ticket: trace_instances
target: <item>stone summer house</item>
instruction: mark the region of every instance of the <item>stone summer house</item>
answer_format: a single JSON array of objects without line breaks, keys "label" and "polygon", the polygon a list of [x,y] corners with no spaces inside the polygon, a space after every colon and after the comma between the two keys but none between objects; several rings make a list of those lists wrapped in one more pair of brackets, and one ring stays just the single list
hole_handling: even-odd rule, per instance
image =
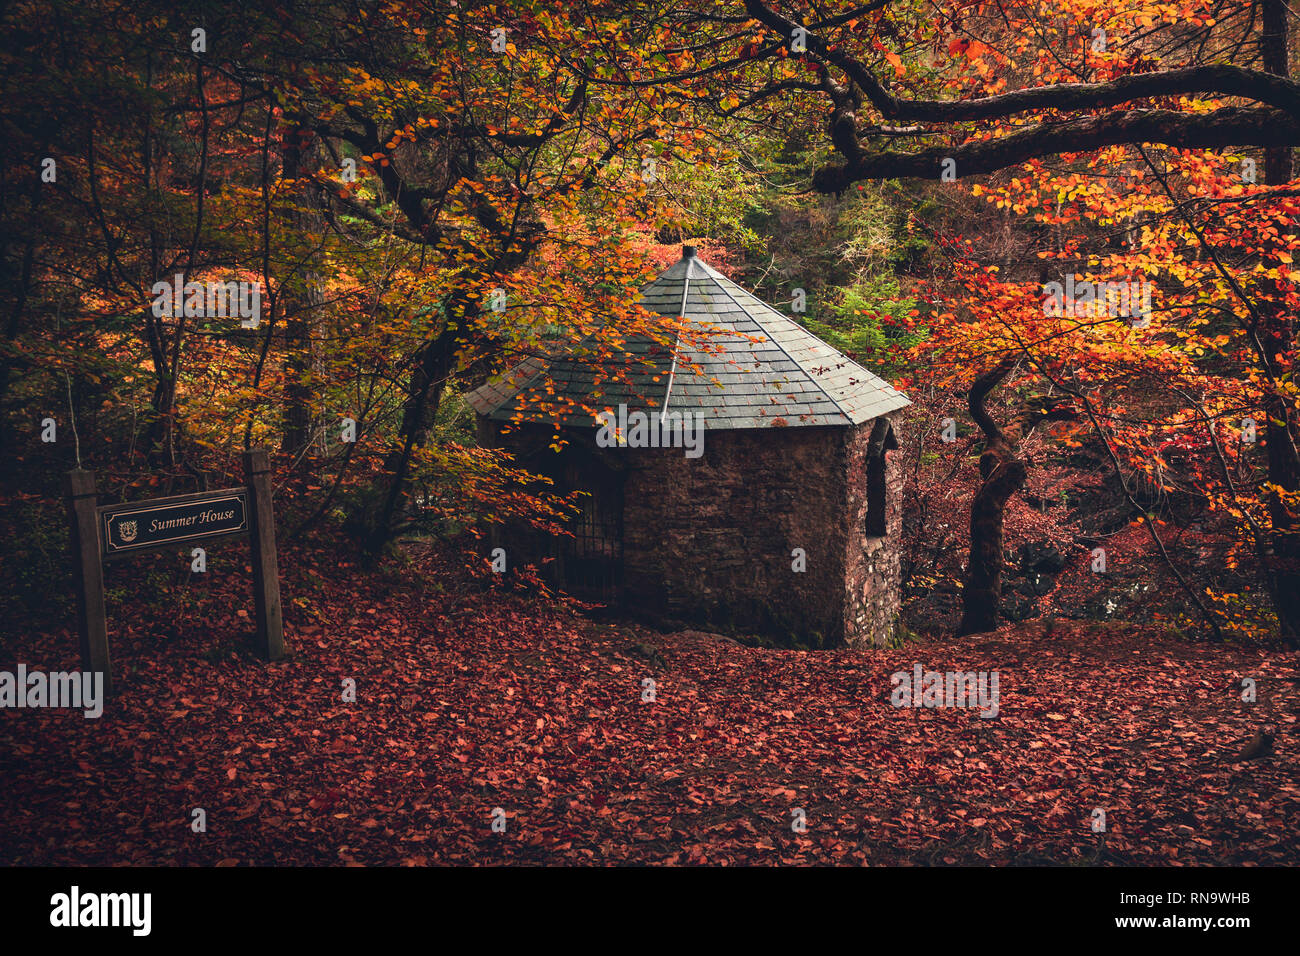
[{"label": "stone summer house", "polygon": [[[550,557],[553,578],[569,591],[654,619],[772,636],[815,646],[884,644],[894,633],[900,600],[900,488],[895,413],[910,403],[905,396],[700,260],[687,245],[680,260],[643,289],[644,308],[710,331],[706,337],[680,336],[671,348],[646,338],[626,340],[626,354],[607,361],[623,362],[624,383],[576,353],[531,360],[469,394],[482,445],[511,449],[521,466],[553,478],[560,489],[589,491],[570,539],[549,538],[518,528],[502,529],[494,539],[516,565]],[[692,458],[680,447],[641,447],[627,431],[611,448],[590,414],[576,412],[561,421],[530,398],[548,381],[565,396],[590,406],[655,416],[699,415],[704,429]],[[559,453],[551,447],[558,427],[569,441]]]}]

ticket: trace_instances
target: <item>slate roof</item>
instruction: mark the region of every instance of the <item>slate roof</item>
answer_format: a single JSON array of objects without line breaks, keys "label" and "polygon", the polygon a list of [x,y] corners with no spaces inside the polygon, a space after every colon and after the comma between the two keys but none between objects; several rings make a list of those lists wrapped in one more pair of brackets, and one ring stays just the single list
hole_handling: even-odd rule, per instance
[{"label": "slate roof", "polygon": [[[790,427],[860,424],[911,404],[900,392],[701,261],[690,246],[683,248],[683,258],[642,289],[641,306],[652,312],[691,319],[688,329],[713,329],[715,335],[680,334],[674,348],[643,338],[628,338],[624,354],[597,364],[578,347],[563,356],[530,359],[465,396],[476,412],[491,419],[595,427],[593,417],[578,407],[556,412],[556,399],[567,398],[600,410],[626,404],[630,411],[702,412],[708,429],[770,428],[777,418]],[[545,394],[548,363],[556,397]],[[630,385],[610,377],[621,370],[630,380]]]}]

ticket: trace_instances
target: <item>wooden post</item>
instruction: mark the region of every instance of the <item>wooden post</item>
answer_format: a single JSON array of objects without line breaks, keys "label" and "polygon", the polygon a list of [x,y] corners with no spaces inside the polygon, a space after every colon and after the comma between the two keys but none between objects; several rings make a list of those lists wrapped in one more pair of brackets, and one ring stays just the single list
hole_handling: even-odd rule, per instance
[{"label": "wooden post", "polygon": [[257,631],[260,652],[269,660],[276,660],[285,656],[282,617],[268,453],[263,447],[244,451],[243,458],[248,494],[251,552],[253,568]]},{"label": "wooden post", "polygon": [[65,485],[71,537],[71,550],[77,594],[80,653],[82,669],[91,673],[102,672],[106,693],[112,693],[112,674],[107,640],[105,602],[97,510],[97,496],[94,473],[78,468],[67,473]]}]

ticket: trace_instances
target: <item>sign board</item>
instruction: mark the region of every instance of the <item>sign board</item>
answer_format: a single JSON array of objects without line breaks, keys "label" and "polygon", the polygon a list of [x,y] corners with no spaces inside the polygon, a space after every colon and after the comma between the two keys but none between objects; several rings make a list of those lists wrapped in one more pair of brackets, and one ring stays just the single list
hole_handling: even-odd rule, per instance
[{"label": "sign board", "polygon": [[248,533],[247,491],[242,488],[221,491],[171,497],[98,508],[103,556],[109,558],[128,552],[164,548],[194,541],[205,541]]},{"label": "sign board", "polygon": [[245,487],[97,507],[94,474],[78,468],[68,474],[67,499],[78,593],[78,611],[82,666],[87,672],[104,672],[106,686],[111,687],[111,668],[108,650],[102,561],[146,551],[240,536],[250,537],[258,646],[266,659],[277,660],[285,654],[268,455],[262,448],[244,452]]}]

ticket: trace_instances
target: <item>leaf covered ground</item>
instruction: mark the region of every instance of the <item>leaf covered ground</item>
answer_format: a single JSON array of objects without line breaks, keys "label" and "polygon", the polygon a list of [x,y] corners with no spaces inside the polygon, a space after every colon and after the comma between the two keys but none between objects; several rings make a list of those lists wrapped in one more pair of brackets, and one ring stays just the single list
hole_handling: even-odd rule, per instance
[{"label": "leaf covered ground", "polygon": [[[531,594],[448,584],[466,576],[446,555],[423,551],[377,572],[365,572],[330,551],[282,553],[289,659],[267,666],[250,653],[248,579],[237,566],[175,592],[132,594],[110,607],[110,640],[121,690],[98,721],[65,711],[0,712],[0,862],[8,864],[503,864],[507,863],[886,864],[1263,864],[1300,862],[1300,785],[1295,740],[1300,691],[1296,653],[1189,643],[1146,628],[1033,622],[968,639],[924,639],[899,649],[817,652],[757,648],[696,631],[661,633],[625,623],[601,623]],[[990,720],[970,710],[897,709],[890,704],[891,674],[919,663],[936,670],[998,670],[1001,712]],[[75,667],[75,633],[36,625],[6,637],[6,659],[46,670]],[[1262,726],[1276,730],[1272,753],[1246,762],[1233,759]],[[1257,681],[1258,701],[1241,701],[1244,677]],[[1106,813],[1105,837],[1091,832],[1095,807]],[[191,829],[195,807],[206,812],[207,832]],[[505,811],[505,833],[490,828],[495,807]],[[356,703],[342,700],[346,678],[356,680]],[[806,832],[792,830],[795,809],[804,811]],[[654,702],[643,701],[646,677],[654,679]]]}]

